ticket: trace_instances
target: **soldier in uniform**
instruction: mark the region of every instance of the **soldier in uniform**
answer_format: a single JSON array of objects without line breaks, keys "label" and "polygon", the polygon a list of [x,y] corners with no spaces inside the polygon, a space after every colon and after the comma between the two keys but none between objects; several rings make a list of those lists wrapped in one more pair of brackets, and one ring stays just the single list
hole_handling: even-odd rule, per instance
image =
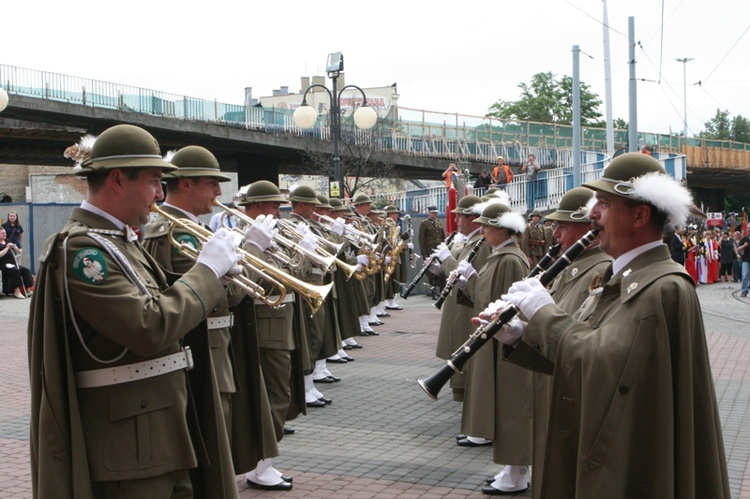
[{"label": "soldier in uniform", "polygon": [[[288,291],[280,307],[271,307],[260,299],[248,300],[244,304],[255,308],[257,339],[260,350],[260,364],[271,409],[276,440],[280,442],[285,433],[285,422],[294,419],[305,412],[303,366],[301,354],[304,339],[300,327],[295,328],[294,293]],[[280,218],[280,205],[288,202],[281,194],[277,186],[268,181],[260,180],[242,189],[238,198],[238,204],[245,207],[247,216],[256,222],[247,232],[256,230],[262,233],[263,237],[253,238],[243,246],[245,250],[272,266],[280,266],[279,262],[271,257],[266,252],[273,242],[273,234],[269,228],[274,217]],[[256,468],[245,474],[246,481],[251,487],[268,490],[292,490],[292,478],[282,474],[273,467],[271,457],[258,462]],[[276,301],[277,295],[270,289],[269,300]],[[300,269],[285,269],[291,273],[301,274]]]},{"label": "soldier in uniform", "polygon": [[545,248],[548,248],[547,236],[544,227],[540,222],[542,217],[540,211],[534,210],[529,216],[529,221],[523,233],[521,240],[521,250],[527,255],[531,268],[535,267],[546,252]]},{"label": "soldier in uniform", "polygon": [[[208,316],[213,308],[227,298],[221,279],[239,261],[234,238],[223,230],[207,241],[197,258],[197,263],[170,286],[158,265],[141,246],[132,228],[147,223],[151,204],[162,199],[161,174],[177,168],[162,159],[157,141],[146,130],[130,125],[118,125],[105,130],[89,148],[81,144],[67,153],[81,162],[75,172],[88,180],[88,198],[72,214],[62,231],[46,241],[31,307],[29,345],[32,409],[31,413],[32,479],[34,497],[104,498],[109,497],[238,497],[207,340],[193,346],[197,387],[188,388],[186,372],[192,365],[191,351],[183,348],[182,337]],[[192,483],[189,470],[199,465],[212,471],[193,475],[200,480]],[[205,406],[214,411],[211,420],[197,420],[196,413],[206,416]]]},{"label": "soldier in uniform", "polygon": [[[480,231],[481,226],[474,221],[481,214],[482,200],[475,196],[469,195],[463,197],[456,208],[452,212],[456,218],[456,224],[458,233],[453,240],[447,254],[442,255],[440,267],[443,274],[448,275],[456,269],[460,261],[465,260],[482,238]],[[454,352],[466,341],[468,337],[475,329],[471,322],[473,314],[473,304],[467,300],[459,301],[460,290],[454,287],[442,307],[442,314],[436,352],[438,358],[449,360]],[[451,377],[450,382],[454,401],[463,402],[466,374],[464,369],[464,373],[456,373]],[[490,253],[490,247],[482,243],[473,260],[473,265],[477,268],[483,267]]]},{"label": "soldier in uniform", "polygon": [[[501,361],[499,344],[493,342],[486,348],[482,348],[469,360],[462,417],[462,432],[470,437],[457,441],[462,446],[493,445],[493,462],[507,465],[482,492],[493,494],[504,494],[521,492],[529,487],[532,456],[533,406],[533,380],[530,372],[518,366]],[[514,282],[529,274],[528,261],[515,243],[515,236],[523,232],[525,224],[522,216],[501,203],[491,203],[484,208],[480,217],[474,221],[482,226],[481,232],[491,252],[483,266],[477,272],[471,262],[461,261],[456,268],[461,277],[458,285],[473,302],[475,316]]]},{"label": "soldier in uniform", "polygon": [[[380,301],[380,289],[382,289],[382,282],[378,282],[377,277],[381,273],[376,274],[365,278],[363,282],[368,300],[368,304],[370,308],[366,314],[360,316],[360,327],[363,334],[374,336],[380,335],[371,326],[372,319],[375,315],[375,309]],[[380,231],[380,226],[372,222],[368,216],[372,210],[372,203],[370,197],[364,194],[358,194],[351,203],[351,205],[356,213],[355,217],[362,229],[371,234],[378,234]],[[357,262],[366,265],[370,264],[367,255],[360,255]]]},{"label": "soldier in uniform", "polygon": [[[423,258],[425,259],[429,257],[437,247],[442,242],[447,238],[441,221],[437,218],[438,208],[431,205],[428,209],[428,218],[419,224],[419,247]],[[439,293],[445,285],[445,277],[442,275],[437,275],[432,272],[427,272],[429,283],[432,290],[432,298],[436,299]]]},{"label": "soldier in uniform", "polygon": [[[221,173],[219,163],[211,152],[201,146],[187,146],[176,152],[168,161],[179,168],[165,174],[163,178],[166,182],[167,192],[165,201],[161,208],[167,214],[177,218],[187,219],[197,224],[202,225],[197,216],[211,213],[214,199],[221,195],[220,182],[229,182],[231,178]],[[236,389],[232,364],[229,353],[231,317],[228,298],[213,309],[205,324],[201,325],[201,333],[205,335],[207,329],[212,359],[218,383],[227,430],[231,432],[231,398]],[[143,247],[154,257],[166,274],[181,275],[193,267],[196,262],[172,246],[169,241],[170,223],[164,216],[159,215],[145,227]],[[174,227],[173,236],[177,241],[198,249],[199,245],[195,237],[187,231]],[[245,296],[241,292],[230,287],[233,305]]]},{"label": "soldier in uniform", "polygon": [[[407,260],[408,250],[413,249],[413,243],[404,241],[402,245],[399,253],[396,257],[398,261],[392,274],[386,286],[386,295],[385,310],[402,310],[404,309],[395,302],[395,296],[399,294],[400,290],[400,283],[408,281],[408,265]],[[384,208],[387,218],[391,219],[397,228],[400,236],[400,211],[395,205],[389,205]],[[384,311],[384,316],[389,317],[388,313]]]},{"label": "soldier in uniform", "polygon": [[518,355],[528,368],[540,367],[539,354],[554,362],[551,402],[541,490],[541,497],[730,497],[722,433],[701,313],[693,282],[683,267],[673,262],[662,238],[667,219],[680,225],[687,217],[693,202],[687,189],[667,175],[661,163],[640,153],[627,153],[614,158],[598,180],[583,185],[595,190],[597,201],[589,213],[594,227],[600,230],[601,250],[615,258],[588,300],[572,317],[555,304],[537,278],[515,283],[502,299],[517,306],[529,322],[524,328],[507,327],[495,336],[507,346],[502,353],[509,358]]}]

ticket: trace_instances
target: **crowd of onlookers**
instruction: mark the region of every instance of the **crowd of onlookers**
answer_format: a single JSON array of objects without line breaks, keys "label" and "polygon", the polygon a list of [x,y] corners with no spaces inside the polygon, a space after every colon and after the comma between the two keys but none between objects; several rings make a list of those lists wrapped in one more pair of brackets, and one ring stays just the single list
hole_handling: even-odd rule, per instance
[{"label": "crowd of onlookers", "polygon": [[19,264],[18,259],[22,251],[23,229],[17,212],[10,211],[6,221],[0,228],[0,273],[2,277],[2,289],[4,295],[12,295],[20,299],[24,299],[30,296],[33,291],[34,280],[30,270]]},{"label": "crowd of onlookers", "polygon": [[665,236],[665,243],[669,245],[673,260],[684,265],[686,269],[697,284],[712,284],[718,282],[724,283],[728,288],[730,283],[742,282],[741,296],[746,298],[748,291],[748,283],[750,279],[750,237],[742,232],[738,224],[734,230],[734,224],[715,228],[701,228],[694,223],[683,227],[668,226]]}]

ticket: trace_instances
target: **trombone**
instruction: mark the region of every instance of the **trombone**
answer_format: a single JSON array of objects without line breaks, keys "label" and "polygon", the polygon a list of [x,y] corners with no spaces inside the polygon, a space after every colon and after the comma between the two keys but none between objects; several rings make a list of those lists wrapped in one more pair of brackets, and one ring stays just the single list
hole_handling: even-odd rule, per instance
[{"label": "trombone", "polygon": [[[293,241],[277,233],[274,237],[275,242],[291,251],[293,255],[291,258],[282,251],[275,248],[269,248],[266,252],[283,265],[287,265],[291,268],[295,268],[299,267],[300,262],[294,260],[294,255],[300,255],[309,260],[315,265],[327,271],[331,269],[335,263],[334,257],[330,255],[318,254],[300,246]],[[223,210],[222,219],[226,215],[234,216],[241,220],[247,224],[252,225],[255,220],[240,211],[231,208],[214,199],[213,204]],[[240,229],[234,228],[232,230],[242,231]]]},{"label": "trombone", "polygon": [[[287,287],[296,292],[308,301],[314,313],[324,302],[325,298],[331,290],[332,284],[318,286],[309,284],[297,279],[278,268],[242,249],[237,249],[241,257],[239,264],[245,271],[254,273],[269,284],[278,292],[278,296],[271,296],[262,285],[257,283],[244,273],[233,275],[227,274],[224,278],[254,298],[260,300],[269,307],[278,307],[282,306],[287,293]],[[177,218],[152,204],[149,210],[158,214],[170,222],[168,237],[170,244],[191,260],[197,260],[201,250],[177,241],[174,236],[174,230],[179,227],[197,239],[201,247],[214,235],[210,230],[188,219]]]}]

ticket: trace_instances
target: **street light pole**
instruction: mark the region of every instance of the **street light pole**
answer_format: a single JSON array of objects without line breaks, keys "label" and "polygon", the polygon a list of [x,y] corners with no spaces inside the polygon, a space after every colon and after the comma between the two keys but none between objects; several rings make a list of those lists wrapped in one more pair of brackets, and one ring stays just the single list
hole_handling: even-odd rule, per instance
[{"label": "street light pole", "polygon": [[341,135],[341,96],[346,89],[352,88],[358,90],[362,95],[363,103],[354,113],[353,117],[356,126],[361,129],[371,129],[377,121],[377,113],[367,105],[367,97],[363,90],[355,85],[347,85],[339,90],[337,86],[337,80],[344,67],[342,53],[329,53],[326,70],[332,81],[332,87],[330,91],[325,85],[317,84],[312,84],[304,91],[302,103],[295,111],[293,117],[296,125],[303,129],[312,128],[317,120],[317,113],[307,102],[307,96],[311,89],[318,87],[326,91],[330,100],[329,124],[333,145],[333,156],[334,180],[338,189],[331,188],[330,197],[341,197],[341,191],[343,184],[339,146]]},{"label": "street light pole", "polygon": [[686,80],[686,66],[687,62],[694,60],[694,58],[677,58],[676,61],[683,63],[683,72],[684,94],[684,135],[685,145],[687,142],[688,127],[687,122],[687,113]]}]

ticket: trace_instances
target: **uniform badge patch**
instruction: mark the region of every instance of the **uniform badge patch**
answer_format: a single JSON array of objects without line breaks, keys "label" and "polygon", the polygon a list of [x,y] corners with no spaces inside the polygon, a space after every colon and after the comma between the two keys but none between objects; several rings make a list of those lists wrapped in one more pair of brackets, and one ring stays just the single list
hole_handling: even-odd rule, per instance
[{"label": "uniform badge patch", "polygon": [[[175,235],[175,239],[178,243],[185,244],[189,245],[195,249],[198,249],[198,244],[194,236],[190,234],[183,233]],[[173,251],[178,252],[180,251],[177,247],[173,247]]]},{"label": "uniform badge patch", "polygon": [[98,248],[88,247],[77,251],[73,257],[72,266],[73,271],[76,276],[83,281],[92,284],[99,285],[105,282],[108,272],[108,268],[106,260],[102,252]]}]

